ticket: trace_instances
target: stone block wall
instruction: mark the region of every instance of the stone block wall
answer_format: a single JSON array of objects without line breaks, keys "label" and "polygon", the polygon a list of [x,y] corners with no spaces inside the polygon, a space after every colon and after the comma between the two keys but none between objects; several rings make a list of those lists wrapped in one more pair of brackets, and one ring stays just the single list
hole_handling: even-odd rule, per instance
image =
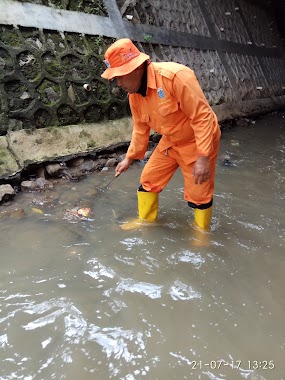
[{"label": "stone block wall", "polygon": [[[101,79],[100,74],[104,68],[102,61],[103,50],[114,40],[98,36],[85,36],[68,33],[59,33],[55,31],[47,31],[31,28],[16,28],[8,26],[2,26],[0,30],[0,65],[2,62],[2,68],[0,76],[1,83],[0,88],[2,121],[0,126],[1,134],[5,134],[8,131],[26,128],[42,128],[53,125],[61,125],[76,124],[82,122],[94,122],[126,116],[128,110],[126,96],[117,91],[116,95],[112,94],[112,85]],[[89,84],[88,90],[84,89],[84,84]]]},{"label": "stone block wall", "polygon": [[[26,128],[34,129],[121,118],[129,114],[127,96],[112,84],[101,79],[100,75],[104,68],[102,61],[105,48],[117,38],[126,37],[132,38],[140,49],[151,56],[152,61],[163,61],[172,60],[186,65],[194,70],[210,104],[214,107],[229,105],[232,110],[233,105],[260,100],[263,106],[257,108],[259,112],[266,108],[264,99],[268,99],[269,108],[285,105],[285,56],[273,15],[266,3],[246,0],[95,0],[35,0],[23,1],[1,0],[4,5],[0,17],[0,134],[4,136],[7,132]],[[232,116],[239,116],[238,106]],[[248,112],[255,112],[249,107]]]}]

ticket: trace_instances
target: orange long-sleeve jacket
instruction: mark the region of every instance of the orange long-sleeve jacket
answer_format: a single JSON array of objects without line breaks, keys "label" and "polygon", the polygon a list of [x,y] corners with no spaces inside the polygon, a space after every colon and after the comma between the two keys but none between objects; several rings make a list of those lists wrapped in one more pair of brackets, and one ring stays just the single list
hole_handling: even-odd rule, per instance
[{"label": "orange long-sleeve jacket", "polygon": [[129,101],[131,109],[133,121],[133,130],[131,142],[128,150],[126,156],[132,159],[143,159],[148,143],[151,129],[162,135],[158,148],[161,152],[175,145],[179,153],[186,164],[196,161],[197,157],[202,156],[209,156],[215,148],[216,141],[219,141],[220,131],[216,115],[208,103],[193,71],[184,65],[170,62],[162,63],[149,63],[147,69],[147,92],[145,97],[139,94],[129,94]]}]

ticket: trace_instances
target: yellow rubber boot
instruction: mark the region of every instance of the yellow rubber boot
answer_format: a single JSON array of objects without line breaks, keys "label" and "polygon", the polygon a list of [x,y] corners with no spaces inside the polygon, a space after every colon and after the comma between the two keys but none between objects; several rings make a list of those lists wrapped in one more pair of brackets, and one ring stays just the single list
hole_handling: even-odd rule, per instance
[{"label": "yellow rubber boot", "polygon": [[210,224],[212,213],[212,206],[210,207],[202,210],[197,208],[195,209],[194,210],[194,217],[196,225],[201,229],[207,231],[210,229]]},{"label": "yellow rubber boot", "polygon": [[148,224],[155,221],[157,217],[158,213],[158,193],[139,191],[137,191],[138,203],[138,212],[139,218],[129,222],[125,223],[121,226],[123,230],[128,230],[135,229]]},{"label": "yellow rubber boot", "polygon": [[194,234],[194,241],[192,242],[194,246],[205,246],[203,247],[209,246],[210,243],[209,238],[209,233],[206,232],[210,230],[210,224],[212,212],[212,205],[210,208],[202,210],[198,209],[194,209],[194,217],[195,221]]},{"label": "yellow rubber boot", "polygon": [[152,222],[156,220],[158,213],[158,193],[149,192],[137,191],[138,201],[138,209],[139,219],[143,219],[149,222]]}]

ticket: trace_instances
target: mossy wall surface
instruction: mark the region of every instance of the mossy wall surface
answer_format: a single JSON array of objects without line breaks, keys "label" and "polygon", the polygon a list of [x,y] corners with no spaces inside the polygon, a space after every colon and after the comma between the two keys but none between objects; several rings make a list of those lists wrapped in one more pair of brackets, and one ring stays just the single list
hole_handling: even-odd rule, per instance
[{"label": "mossy wall surface", "polygon": [[[0,73],[1,84],[0,89],[0,110],[4,119],[6,115],[6,123],[2,122],[0,126],[1,135],[8,131],[29,128],[36,129],[56,125],[65,125],[86,122],[93,122],[122,117],[128,114],[127,96],[118,90],[114,91],[112,84],[101,79],[100,74],[104,68],[102,61],[103,52],[113,39],[96,36],[85,36],[68,33],[59,33],[55,31],[42,31],[31,28],[16,28],[9,26],[0,26],[0,61],[3,67]],[[89,84],[91,91],[85,91],[83,84]]]},{"label": "mossy wall surface", "polygon": [[58,9],[62,9],[74,11],[84,12],[90,14],[95,14],[101,16],[107,16],[108,13],[103,0],[16,0],[23,3],[27,2],[30,3],[43,5],[52,7]]},{"label": "mossy wall surface", "polygon": [[[272,14],[266,2],[260,2],[241,0],[175,0],[143,0],[139,2],[131,0],[34,0],[13,2],[9,0],[2,0],[8,4],[22,4],[27,13],[27,5],[36,7],[37,13],[42,6],[54,12],[54,20],[70,15],[86,21],[86,33],[73,33],[68,30],[61,31],[35,27],[36,21],[31,17],[28,21],[29,27],[21,25],[23,18],[19,18],[19,25],[5,19],[0,28],[0,135],[20,129],[37,129],[46,127],[95,122],[121,118],[130,114],[126,95],[112,84],[102,79],[100,75],[105,68],[103,61],[104,50],[117,38],[124,36],[132,38],[139,48],[150,56],[153,61],[175,61],[191,67],[195,72],[209,102],[213,106],[237,103],[285,96],[285,60],[280,37]],[[91,35],[87,25],[97,24],[99,19],[103,22],[102,34]],[[92,91],[86,91],[82,85],[88,84]],[[84,14],[88,15],[88,19],[81,18]]]}]

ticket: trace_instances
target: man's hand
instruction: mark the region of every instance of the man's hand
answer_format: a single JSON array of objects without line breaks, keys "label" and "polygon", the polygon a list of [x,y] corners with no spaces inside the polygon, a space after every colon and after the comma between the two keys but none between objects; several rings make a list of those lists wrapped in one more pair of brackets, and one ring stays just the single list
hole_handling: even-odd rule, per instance
[{"label": "man's hand", "polygon": [[194,165],[193,170],[193,175],[195,178],[195,184],[201,184],[208,180],[210,177],[210,169],[209,158],[205,156],[206,157],[198,157]]},{"label": "man's hand", "polygon": [[117,175],[121,174],[121,173],[126,171],[132,163],[133,160],[126,157],[117,165],[115,170]]}]

